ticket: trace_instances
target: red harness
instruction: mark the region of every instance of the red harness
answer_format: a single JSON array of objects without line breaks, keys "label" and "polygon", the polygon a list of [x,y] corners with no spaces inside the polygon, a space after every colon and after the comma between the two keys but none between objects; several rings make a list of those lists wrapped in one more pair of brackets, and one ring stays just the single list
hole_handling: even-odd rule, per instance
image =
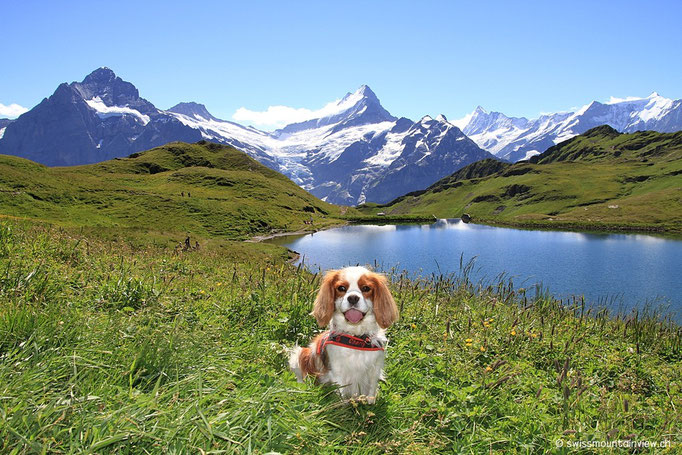
[{"label": "red harness", "polygon": [[325,331],[317,344],[317,356],[321,355],[328,344],[335,345],[358,350],[369,351],[375,351],[384,350],[384,346],[373,344],[369,335],[362,335],[358,337],[348,334]]}]

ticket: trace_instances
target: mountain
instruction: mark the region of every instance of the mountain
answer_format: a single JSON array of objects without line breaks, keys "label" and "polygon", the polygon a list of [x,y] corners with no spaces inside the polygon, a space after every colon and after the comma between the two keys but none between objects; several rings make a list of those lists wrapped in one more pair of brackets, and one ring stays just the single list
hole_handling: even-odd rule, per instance
[{"label": "mountain", "polygon": [[682,232],[682,133],[661,133],[650,131],[623,134],[604,124],[551,147],[543,153],[513,164],[492,160],[483,160],[470,165],[435,183],[425,190],[403,196],[385,205],[369,204],[361,209],[366,214],[382,212],[388,215],[435,215],[442,218],[460,217],[465,212],[470,214],[474,220],[519,226],[628,229]]},{"label": "mountain", "polygon": [[479,106],[468,116],[455,122],[465,133],[482,148],[491,152],[499,158],[511,161],[523,160],[540,153],[554,145],[597,126],[606,124],[621,132],[632,132],[650,130],[661,132],[673,132],[682,130],[682,100],[670,100],[653,92],[648,98],[613,99],[607,103],[593,102],[574,112],[566,112],[543,115],[536,119],[510,117],[498,112],[488,112]]},{"label": "mountain", "polygon": [[0,138],[1,140],[4,135],[5,130],[8,125],[14,121],[10,119],[3,118],[1,119],[0,120]]},{"label": "mountain", "polygon": [[366,84],[325,107],[320,117],[289,125],[270,133],[214,117],[202,104],[191,102],[180,103],[167,110],[160,110],[140,96],[133,84],[124,81],[107,68],[98,68],[81,82],[60,85],[54,94],[7,126],[0,142],[0,153],[16,155],[51,166],[87,164],[124,156],[174,141],[194,142],[204,140],[229,145],[243,151],[272,169],[280,171],[311,193],[329,202],[353,205],[367,201],[386,202],[402,194],[422,188],[476,160],[491,157],[442,116],[433,119],[427,116],[417,122],[392,116],[381,104],[375,93]]},{"label": "mountain", "polygon": [[187,127],[171,117],[164,115],[149,102],[139,96],[138,90],[131,84],[118,77],[109,68],[99,68],[85,78],[82,82],[62,83],[52,95],[8,125],[0,142],[0,153],[19,156],[51,166],[92,163],[126,155],[168,143],[169,139],[193,142],[201,139],[200,133]]},{"label": "mountain", "polygon": [[[461,130],[450,123],[442,115],[434,119],[428,116],[413,124],[404,134],[400,144],[403,150],[398,157],[389,164],[387,170],[370,185],[366,192],[364,200],[377,201],[388,201],[404,193],[405,190],[412,191],[424,188],[455,170],[474,162],[493,157],[489,153],[481,149],[470,139],[463,134]],[[393,133],[398,137],[401,135]]]},{"label": "mountain", "polygon": [[275,131],[274,136],[278,138],[301,131],[315,129],[328,126],[334,126],[332,133],[347,127],[365,125],[398,120],[384,109],[375,93],[366,85],[362,85],[353,93],[347,93],[334,107],[331,113],[323,117],[289,125],[279,130]]},{"label": "mountain", "polygon": [[407,192],[423,188],[444,176],[474,161],[492,156],[467,139],[459,129],[440,116],[434,120],[427,116],[418,122],[392,116],[381,104],[375,93],[368,86],[364,85],[326,107],[324,116],[288,125],[271,133],[267,133],[213,117],[199,105],[173,107],[168,111],[184,124],[201,131],[206,140],[224,141],[253,155],[257,152],[269,154],[283,173],[316,196],[332,203],[354,205],[367,201],[386,202]]},{"label": "mountain", "polygon": [[0,155],[0,213],[6,216],[44,220],[58,224],[109,229],[116,235],[123,230],[165,233],[173,233],[176,239],[190,233],[194,236],[243,239],[277,230],[302,230],[311,227],[306,223],[313,218],[316,227],[324,226],[340,215],[340,208],[319,200],[295,184],[285,176],[265,166],[233,147],[202,141],[196,144],[172,143],[127,157],[81,166],[49,168],[19,157]]}]

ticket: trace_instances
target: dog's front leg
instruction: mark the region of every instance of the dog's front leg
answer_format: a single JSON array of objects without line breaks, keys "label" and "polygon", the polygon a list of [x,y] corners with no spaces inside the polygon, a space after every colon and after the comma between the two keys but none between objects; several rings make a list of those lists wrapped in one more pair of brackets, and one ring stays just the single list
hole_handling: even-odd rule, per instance
[{"label": "dog's front leg", "polygon": [[376,400],[376,397],[378,386],[380,371],[372,372],[371,378],[368,378],[368,382],[366,385],[366,389],[362,392],[367,398],[368,404],[374,404]]}]

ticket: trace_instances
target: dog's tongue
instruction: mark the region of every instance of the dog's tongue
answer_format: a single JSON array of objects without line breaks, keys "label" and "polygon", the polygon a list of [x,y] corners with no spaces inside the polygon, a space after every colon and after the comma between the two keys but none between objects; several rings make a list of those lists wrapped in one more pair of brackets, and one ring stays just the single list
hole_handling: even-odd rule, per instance
[{"label": "dog's tongue", "polygon": [[345,318],[350,322],[353,323],[357,323],[363,319],[364,315],[362,312],[356,309],[350,309],[344,313]]}]

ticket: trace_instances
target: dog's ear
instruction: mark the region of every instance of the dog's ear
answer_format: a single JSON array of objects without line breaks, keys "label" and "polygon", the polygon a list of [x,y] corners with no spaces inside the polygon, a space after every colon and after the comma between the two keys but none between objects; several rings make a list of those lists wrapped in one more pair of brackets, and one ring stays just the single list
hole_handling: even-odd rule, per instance
[{"label": "dog's ear", "polygon": [[387,280],[385,276],[372,272],[370,274],[370,278],[374,283],[374,291],[373,300],[375,317],[379,326],[384,329],[388,327],[398,320],[399,312],[391,293],[387,285]]},{"label": "dog's ear", "polygon": [[334,284],[338,277],[339,271],[337,270],[330,270],[325,275],[323,279],[313,307],[312,315],[315,317],[320,327],[324,327],[328,325],[333,315],[335,308],[335,293]]}]

